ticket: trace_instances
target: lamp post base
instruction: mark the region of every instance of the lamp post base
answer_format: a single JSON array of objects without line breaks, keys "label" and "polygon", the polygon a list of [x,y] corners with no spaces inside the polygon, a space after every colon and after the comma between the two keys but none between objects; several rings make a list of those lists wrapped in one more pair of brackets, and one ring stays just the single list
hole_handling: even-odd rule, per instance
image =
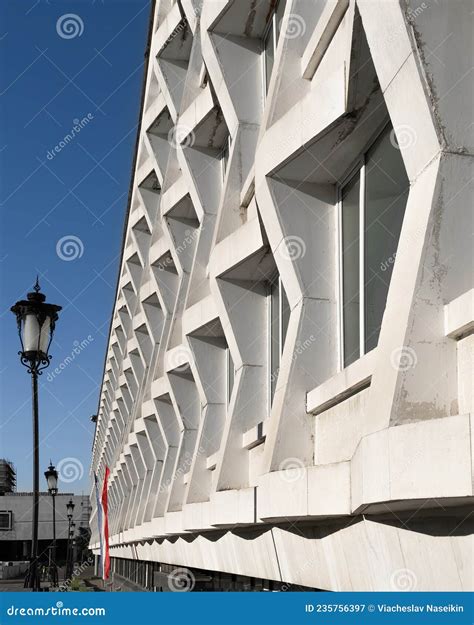
[{"label": "lamp post base", "polygon": [[24,585],[25,588],[30,588],[33,592],[37,591],[41,591],[41,585],[39,572],[36,559],[32,559],[28,568],[27,572],[25,576]]},{"label": "lamp post base", "polygon": [[57,587],[58,585],[58,570],[56,564],[52,564],[50,568],[49,575],[52,587]]}]

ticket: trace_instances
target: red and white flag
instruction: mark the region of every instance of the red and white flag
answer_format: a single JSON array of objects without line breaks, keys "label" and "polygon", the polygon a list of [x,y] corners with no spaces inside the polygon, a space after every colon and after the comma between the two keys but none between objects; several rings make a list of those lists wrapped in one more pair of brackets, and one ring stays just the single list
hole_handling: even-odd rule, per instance
[{"label": "red and white flag", "polygon": [[104,550],[103,559],[103,579],[108,579],[110,570],[109,541],[108,518],[108,499],[107,495],[108,489],[108,480],[110,472],[109,468],[106,466],[101,500],[103,513],[103,546]]},{"label": "red and white flag", "polygon": [[97,514],[99,529],[100,553],[100,563],[101,575],[104,580],[108,579],[110,570],[109,542],[108,519],[108,500],[107,496],[108,486],[108,480],[110,472],[109,468],[106,465],[101,497],[99,500],[98,489],[97,476],[94,476],[95,480],[97,500]]}]

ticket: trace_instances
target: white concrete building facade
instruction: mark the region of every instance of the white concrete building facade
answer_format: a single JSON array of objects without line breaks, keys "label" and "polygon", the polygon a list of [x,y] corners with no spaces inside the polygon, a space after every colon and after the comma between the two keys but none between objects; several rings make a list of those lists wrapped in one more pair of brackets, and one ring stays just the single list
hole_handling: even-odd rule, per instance
[{"label": "white concrete building facade", "polygon": [[[328,590],[472,590],[473,417],[472,398],[474,327],[473,300],[473,18],[471,1],[365,0],[160,0],[153,6],[141,117],[117,293],[103,379],[91,468],[102,481],[106,465],[110,468],[109,513],[111,555],[120,571],[130,561],[191,570]],[[93,551],[99,551],[95,511],[91,520]],[[152,587],[147,572],[139,583]]]}]

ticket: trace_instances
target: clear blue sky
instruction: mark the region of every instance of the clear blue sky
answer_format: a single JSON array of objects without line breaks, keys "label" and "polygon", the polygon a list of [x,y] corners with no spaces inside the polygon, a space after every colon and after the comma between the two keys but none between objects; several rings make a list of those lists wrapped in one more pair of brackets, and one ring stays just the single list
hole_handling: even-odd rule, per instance
[{"label": "clear blue sky", "polygon": [[[32,489],[32,441],[30,377],[17,358],[19,344],[14,316],[8,308],[27,294],[39,272],[41,285],[50,302],[63,306],[51,351],[53,362],[40,379],[40,471],[46,470],[50,457],[56,465],[61,462],[67,482],[60,483],[61,491],[89,492],[89,468],[93,426],[88,417],[96,412],[114,295],[139,109],[150,0],[2,0],[0,8],[0,285],[1,306],[0,345],[0,457],[8,456],[17,467],[18,490]],[[76,342],[86,342],[76,351],[75,358],[54,377],[50,375],[72,353]],[[61,142],[83,118],[82,127],[61,147]],[[73,236],[72,245],[57,242]],[[66,14],[75,14],[71,19],[62,17]],[[46,486],[41,472],[41,487]]]}]

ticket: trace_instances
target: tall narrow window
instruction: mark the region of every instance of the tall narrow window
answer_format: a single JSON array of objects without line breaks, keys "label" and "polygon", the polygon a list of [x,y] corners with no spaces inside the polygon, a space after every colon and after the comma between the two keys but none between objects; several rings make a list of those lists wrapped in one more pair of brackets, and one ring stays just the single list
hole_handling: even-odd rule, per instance
[{"label": "tall narrow window", "polygon": [[285,10],[286,0],[278,0],[276,4],[275,11],[275,17],[276,37],[277,42],[278,40],[282,26],[282,22]]},{"label": "tall narrow window", "polygon": [[221,169],[222,179],[224,182],[227,169],[229,158],[231,141],[230,134],[227,134],[225,141],[224,146],[220,154]]},{"label": "tall narrow window", "polygon": [[264,46],[263,60],[264,64],[265,86],[265,92],[268,92],[270,80],[274,62],[275,48],[275,36],[273,20],[273,15],[267,29],[264,40]]},{"label": "tall narrow window", "polygon": [[267,93],[269,87],[271,75],[273,68],[277,44],[281,28],[281,22],[285,8],[286,0],[279,0],[276,5],[268,21],[263,38],[263,69],[265,93]]},{"label": "tall narrow window", "polygon": [[203,89],[208,85],[209,78],[206,66],[204,62],[203,61],[199,76],[199,86],[202,90]]},{"label": "tall narrow window", "polygon": [[343,288],[344,358],[344,362],[346,366],[360,357],[359,332],[360,295],[359,274],[359,206],[360,186],[359,173],[350,181],[342,191],[342,210],[343,276]]},{"label": "tall narrow window", "polygon": [[365,352],[369,351],[377,345],[385,305],[408,196],[409,182],[400,152],[393,144],[390,126],[367,154],[365,168],[366,172],[365,193],[365,256],[364,260],[365,282]]},{"label": "tall narrow window", "polygon": [[343,350],[342,361],[345,367],[377,345],[399,238],[409,190],[409,182],[399,150],[391,139],[393,128],[389,123],[374,144],[362,158],[355,172],[340,190],[341,257],[340,262],[342,272],[341,281],[342,311],[341,316],[342,346]]},{"label": "tall narrow window", "polygon": [[226,349],[226,396],[227,406],[230,402],[234,383],[235,373],[235,369],[233,360],[230,351],[229,346]]},{"label": "tall narrow window", "polygon": [[289,304],[279,275],[277,274],[269,282],[268,311],[269,325],[268,329],[269,345],[269,390],[270,395],[269,402],[270,406],[275,392],[280,367],[281,357],[287,332],[290,313]]}]

